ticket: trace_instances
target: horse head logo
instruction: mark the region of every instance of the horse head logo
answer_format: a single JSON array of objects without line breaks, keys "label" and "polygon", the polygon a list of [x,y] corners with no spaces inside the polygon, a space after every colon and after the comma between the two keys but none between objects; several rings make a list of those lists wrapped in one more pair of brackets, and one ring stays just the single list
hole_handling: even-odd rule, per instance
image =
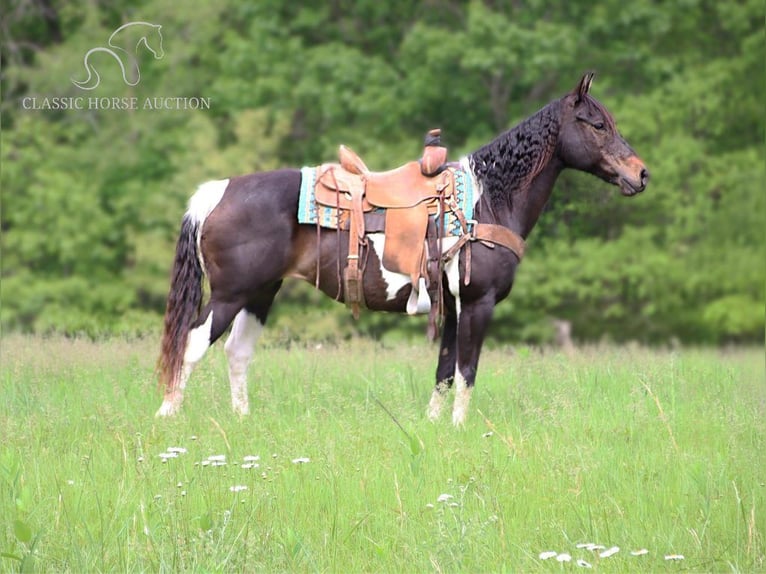
[{"label": "horse head logo", "polygon": [[135,54],[117,44],[127,47],[135,46],[134,52],[137,53],[142,46],[152,53],[157,60],[164,57],[162,42],[161,25],[157,25],[146,22],[131,22],[121,26],[112,33],[107,42],[108,47],[101,46],[90,49],[85,55],[83,61],[88,77],[81,81],[71,79],[74,85],[84,90],[93,90],[100,84],[101,77],[90,60],[92,55],[99,52],[107,53],[114,58],[120,67],[125,85],[136,86],[140,80],[140,72]]}]

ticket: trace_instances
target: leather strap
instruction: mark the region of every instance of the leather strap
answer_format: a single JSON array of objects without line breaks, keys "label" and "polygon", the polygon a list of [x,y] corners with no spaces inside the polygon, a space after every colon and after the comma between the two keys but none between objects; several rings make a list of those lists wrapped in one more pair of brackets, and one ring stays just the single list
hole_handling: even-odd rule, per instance
[{"label": "leather strap", "polygon": [[473,228],[471,240],[485,241],[505,247],[510,250],[521,260],[525,251],[525,242],[522,237],[504,226],[493,224],[476,223]]},{"label": "leather strap", "polygon": [[[474,223],[471,232],[461,235],[458,241],[448,250],[444,254],[443,259],[445,262],[451,259],[470,241],[480,241],[491,244],[489,246],[499,245],[508,249],[514,253],[520,261],[523,257],[525,249],[525,242],[518,234],[503,226],[494,224]],[[470,280],[470,274],[466,272],[466,285]],[[468,251],[466,255],[468,258]]]}]

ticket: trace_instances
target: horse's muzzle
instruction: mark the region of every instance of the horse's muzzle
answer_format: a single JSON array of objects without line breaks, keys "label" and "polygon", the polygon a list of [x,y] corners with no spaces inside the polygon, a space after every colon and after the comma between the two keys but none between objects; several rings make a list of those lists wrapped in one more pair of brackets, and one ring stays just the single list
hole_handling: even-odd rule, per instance
[{"label": "horse's muzzle", "polygon": [[638,172],[635,176],[626,174],[621,174],[618,180],[618,184],[623,195],[628,196],[633,196],[645,190],[650,176],[649,172],[643,164],[638,158],[634,158],[633,165],[639,168]]}]

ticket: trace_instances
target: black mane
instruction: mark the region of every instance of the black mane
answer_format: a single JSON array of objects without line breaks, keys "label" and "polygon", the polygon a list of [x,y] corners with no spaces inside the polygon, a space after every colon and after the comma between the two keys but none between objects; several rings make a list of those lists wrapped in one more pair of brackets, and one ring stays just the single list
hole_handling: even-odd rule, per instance
[{"label": "black mane", "polygon": [[555,147],[559,130],[559,119],[561,100],[557,100],[547,105],[536,113],[468,156],[469,162],[475,176],[480,183],[484,194],[488,195],[491,205],[508,204],[516,191],[529,183],[536,173],[549,158]]}]

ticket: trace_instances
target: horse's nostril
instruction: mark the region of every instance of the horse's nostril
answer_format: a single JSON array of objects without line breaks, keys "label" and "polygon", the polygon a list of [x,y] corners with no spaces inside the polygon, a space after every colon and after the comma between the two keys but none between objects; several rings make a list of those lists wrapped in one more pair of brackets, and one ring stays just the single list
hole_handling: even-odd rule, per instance
[{"label": "horse's nostril", "polygon": [[642,185],[646,185],[649,179],[650,174],[646,168],[643,168],[640,173],[640,178]]}]

